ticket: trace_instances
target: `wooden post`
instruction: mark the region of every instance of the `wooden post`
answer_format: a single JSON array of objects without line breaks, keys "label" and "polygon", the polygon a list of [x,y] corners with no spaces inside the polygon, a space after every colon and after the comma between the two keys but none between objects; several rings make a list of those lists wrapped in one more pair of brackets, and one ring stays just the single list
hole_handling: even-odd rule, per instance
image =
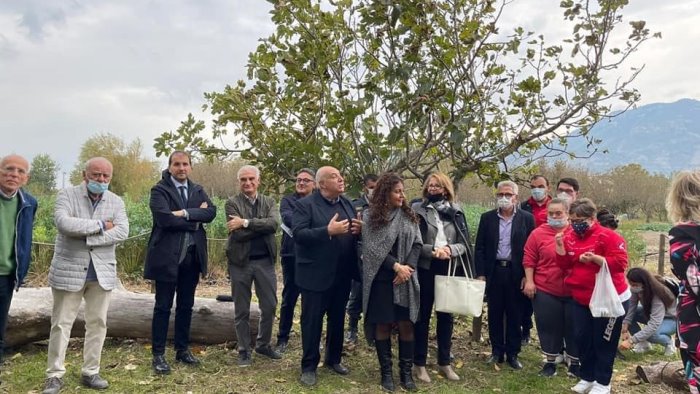
[{"label": "wooden post", "polygon": [[660,232],[659,243],[659,248],[658,265],[657,270],[658,274],[663,276],[664,274],[664,268],[665,258],[666,250],[665,252],[666,240],[667,236],[665,234],[661,233]]}]

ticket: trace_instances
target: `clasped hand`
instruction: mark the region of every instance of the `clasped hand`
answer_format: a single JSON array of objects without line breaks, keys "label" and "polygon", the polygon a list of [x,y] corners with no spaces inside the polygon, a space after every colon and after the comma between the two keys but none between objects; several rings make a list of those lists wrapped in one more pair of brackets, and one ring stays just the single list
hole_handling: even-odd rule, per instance
[{"label": "clasped hand", "polygon": [[432,251],[432,257],[435,259],[443,260],[447,260],[451,258],[451,251],[450,247],[446,245],[440,248],[436,249]]},{"label": "clasped hand", "polygon": [[394,265],[395,277],[392,284],[396,285],[401,284],[407,282],[410,278],[415,269],[407,265],[403,265],[399,263],[395,263]]}]

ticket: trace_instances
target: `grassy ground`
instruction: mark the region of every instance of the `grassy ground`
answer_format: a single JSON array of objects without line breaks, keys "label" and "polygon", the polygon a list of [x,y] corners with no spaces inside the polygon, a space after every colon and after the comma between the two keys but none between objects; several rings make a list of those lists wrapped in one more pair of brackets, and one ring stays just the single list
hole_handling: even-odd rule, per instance
[{"label": "grassy ground", "polygon": [[[379,372],[375,351],[364,343],[352,348],[347,348],[343,361],[352,371],[348,376],[336,375],[323,368],[319,368],[319,383],[312,391],[298,384],[300,352],[299,322],[295,321],[294,331],[289,349],[282,360],[273,361],[254,354],[253,366],[243,369],[236,366],[237,353],[230,345],[206,346],[194,346],[193,351],[202,361],[201,367],[193,368],[173,363],[174,356],[170,350],[167,356],[175,370],[168,376],[155,376],[151,370],[150,346],[148,341],[124,339],[108,339],[104,347],[101,373],[111,384],[109,393],[300,393],[306,392],[329,393],[379,393]],[[458,382],[449,382],[437,375],[435,349],[431,348],[428,369],[433,379],[432,384],[418,384],[422,393],[565,393],[576,382],[566,377],[565,366],[559,366],[558,375],[552,378],[541,378],[536,375],[541,367],[541,355],[536,338],[521,354],[524,370],[514,371],[504,364],[496,367],[486,365],[485,361],[490,352],[487,335],[487,326],[483,328],[485,340],[477,343],[471,341],[471,320],[459,317],[456,322],[453,350],[456,357],[455,370],[463,379]],[[0,393],[36,393],[42,391],[48,346],[44,342],[25,346],[10,352],[0,375]],[[614,393],[675,393],[672,389],[662,385],[640,384],[634,373],[635,366],[650,364],[655,361],[671,361],[675,357],[664,357],[662,349],[656,346],[653,352],[643,355],[628,353],[626,361],[616,360],[612,385]],[[72,340],[67,355],[64,393],[90,392],[79,385],[82,344],[80,340]],[[224,273],[215,271],[216,278],[199,285],[198,296],[212,297],[229,291]],[[126,287],[143,291],[148,286],[141,282],[131,282]],[[394,372],[398,383],[396,356],[394,358]],[[630,225],[626,238],[634,237]],[[42,283],[41,278],[36,278],[34,285]],[[648,268],[653,269],[654,264],[651,260]],[[394,338],[394,355],[397,350]],[[430,345],[436,346],[433,338]]]}]

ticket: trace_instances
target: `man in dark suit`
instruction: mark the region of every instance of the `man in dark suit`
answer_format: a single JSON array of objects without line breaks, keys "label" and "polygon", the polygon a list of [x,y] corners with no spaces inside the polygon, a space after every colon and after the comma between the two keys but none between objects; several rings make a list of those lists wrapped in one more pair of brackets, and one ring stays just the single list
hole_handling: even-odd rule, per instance
[{"label": "man in dark suit", "polygon": [[190,328],[195,291],[200,275],[207,275],[207,247],[206,232],[201,224],[212,222],[216,215],[216,208],[200,185],[194,183],[188,179],[191,169],[190,155],[182,151],[175,151],[169,156],[169,168],[163,171],[161,180],[151,189],[150,206],[153,217],[153,226],[146,257],[144,277],[155,281],[155,302],[152,323],[152,367],[157,374],[168,374],[171,369],[164,357],[170,314],[175,294],[177,293],[174,345],[177,361],[192,365],[199,364],[199,360],[194,357],[189,349]]},{"label": "man in dark suit", "polygon": [[[356,344],[358,340],[358,324],[361,317],[362,305],[362,285],[361,281],[353,280],[351,284],[351,289],[346,310],[348,317],[348,330],[345,339],[348,343]],[[366,174],[363,178],[363,187],[361,196],[351,201],[356,213],[361,217],[363,211],[369,207],[369,201],[378,179],[378,176],[374,174]]]},{"label": "man in dark suit", "polygon": [[479,278],[486,281],[486,292],[488,299],[488,313],[489,335],[492,348],[492,355],[489,359],[489,363],[502,363],[506,354],[508,363],[514,369],[523,369],[518,357],[521,348],[520,311],[521,304],[520,300],[524,277],[524,270],[522,264],[525,243],[530,233],[534,228],[534,218],[530,213],[517,209],[518,186],[510,181],[500,181],[497,187],[496,200],[498,208],[482,214],[476,238],[475,255],[477,274]]},{"label": "man in dark suit", "polygon": [[302,373],[300,377],[301,383],[309,387],[316,383],[316,369],[320,359],[319,347],[324,315],[327,316],[326,346],[325,364],[327,368],[343,376],[350,371],[340,363],[343,343],[344,309],[348,298],[351,278],[359,279],[357,260],[357,243],[361,228],[361,222],[355,218],[355,213],[351,202],[342,195],[345,189],[343,177],[338,170],[332,167],[321,167],[316,174],[316,181],[319,191],[298,201],[293,216],[293,237],[295,242],[296,274],[295,278],[302,295],[302,305],[301,328],[303,353],[301,363]]},{"label": "man in dark suit", "polygon": [[295,254],[294,241],[292,234],[294,208],[298,200],[311,194],[315,188],[315,171],[304,167],[298,172],[295,182],[295,193],[282,197],[280,204],[280,214],[282,222],[281,261],[283,273],[283,288],[276,348],[277,353],[284,353],[286,350],[292,326],[294,311],[300,292],[295,283]]}]

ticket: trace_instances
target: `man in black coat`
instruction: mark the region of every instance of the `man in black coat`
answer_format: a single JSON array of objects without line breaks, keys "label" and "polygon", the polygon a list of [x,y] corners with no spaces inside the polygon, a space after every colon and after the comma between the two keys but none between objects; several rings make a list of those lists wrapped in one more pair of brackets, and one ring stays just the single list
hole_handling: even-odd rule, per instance
[{"label": "man in black coat", "polygon": [[298,201],[296,205],[293,220],[293,237],[295,242],[296,274],[295,278],[302,295],[302,308],[301,325],[303,353],[301,363],[302,372],[300,380],[304,385],[311,386],[316,383],[316,369],[320,359],[319,347],[324,315],[327,316],[326,346],[325,365],[331,370],[343,376],[349,372],[341,363],[343,340],[344,308],[348,299],[351,278],[359,279],[357,260],[357,243],[361,228],[361,222],[355,218],[355,213],[351,202],[341,194],[345,191],[344,179],[338,170],[332,167],[321,167],[316,174],[316,181],[319,191]]},{"label": "man in black coat", "polygon": [[280,214],[282,222],[281,261],[283,273],[283,286],[276,349],[277,353],[285,353],[292,325],[295,307],[301,291],[295,284],[295,255],[294,240],[292,234],[294,208],[298,200],[311,194],[315,188],[315,171],[304,167],[298,172],[295,182],[295,193],[282,197],[280,204]]},{"label": "man in black coat", "polygon": [[510,181],[501,181],[497,187],[496,199],[498,208],[482,214],[476,238],[475,251],[475,259],[478,278],[486,281],[486,292],[488,299],[488,313],[489,335],[493,353],[488,363],[502,363],[505,355],[510,366],[515,369],[523,369],[518,357],[521,347],[521,332],[520,328],[521,314],[521,291],[523,287],[524,271],[522,264],[526,240],[534,228],[534,218],[530,213],[516,209],[517,204],[518,186]]},{"label": "man in black coat", "polygon": [[186,152],[176,151],[169,156],[169,168],[162,173],[162,179],[151,189],[150,206],[153,217],[153,226],[146,257],[144,278],[155,281],[155,303],[152,322],[152,367],[157,374],[166,374],[170,372],[170,367],[164,357],[170,313],[175,295],[177,292],[174,345],[177,361],[192,365],[200,363],[189,350],[190,328],[195,291],[200,275],[207,275],[207,243],[205,230],[201,224],[212,222],[216,215],[216,208],[200,185],[194,183],[188,179],[191,169],[190,157]]}]

